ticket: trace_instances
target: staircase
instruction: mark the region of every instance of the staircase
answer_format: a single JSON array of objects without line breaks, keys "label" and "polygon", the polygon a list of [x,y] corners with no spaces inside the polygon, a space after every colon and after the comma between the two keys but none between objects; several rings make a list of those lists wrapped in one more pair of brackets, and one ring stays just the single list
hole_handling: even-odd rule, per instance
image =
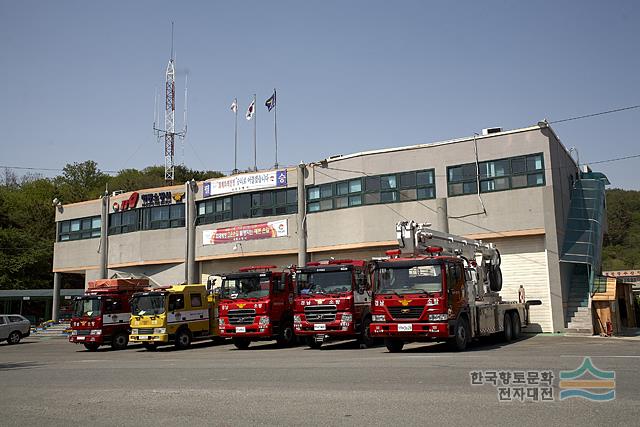
[{"label": "staircase", "polygon": [[589,306],[589,280],[586,268],[582,265],[575,265],[574,272],[570,286],[565,316],[566,324],[566,331],[570,333],[576,333],[593,334],[593,325],[591,308]]}]

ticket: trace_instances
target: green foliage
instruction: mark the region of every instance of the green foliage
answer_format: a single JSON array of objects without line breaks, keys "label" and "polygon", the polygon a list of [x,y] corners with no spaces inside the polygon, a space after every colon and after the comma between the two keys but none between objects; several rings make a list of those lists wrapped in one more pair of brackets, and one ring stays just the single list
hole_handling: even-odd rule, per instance
[{"label": "green foliage", "polygon": [[608,230],[605,236],[603,251],[603,270],[623,270],[640,268],[640,191],[612,189],[606,192],[607,210]]},{"label": "green foliage", "polygon": [[[53,199],[57,198],[64,204],[99,198],[107,188],[111,191],[118,190],[131,191],[165,186],[164,166],[151,166],[142,170],[126,169],[112,177],[100,171],[96,162],[90,160],[80,163],[66,164],[61,175],[51,179],[43,178],[39,176],[27,176],[20,178],[12,171],[6,168],[0,176],[0,289],[22,289],[51,288],[53,281],[52,265],[53,261],[53,247],[56,239],[55,210],[52,204]],[[221,172],[192,170],[178,165],[175,172],[175,183],[179,184],[191,179],[200,180],[224,176]],[[77,277],[63,274],[63,287],[77,281]]]}]

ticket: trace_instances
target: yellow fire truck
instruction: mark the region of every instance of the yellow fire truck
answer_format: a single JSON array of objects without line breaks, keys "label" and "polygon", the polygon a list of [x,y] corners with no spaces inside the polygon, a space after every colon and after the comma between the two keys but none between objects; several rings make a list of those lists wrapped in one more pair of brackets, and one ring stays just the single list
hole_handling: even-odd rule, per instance
[{"label": "yellow fire truck", "polygon": [[133,343],[143,343],[148,350],[154,350],[158,345],[174,344],[176,348],[181,349],[188,348],[192,341],[200,340],[209,338],[218,339],[218,312],[217,301],[214,295],[208,295],[205,285],[176,285],[158,288],[134,294],[131,301],[131,334],[128,340]]}]

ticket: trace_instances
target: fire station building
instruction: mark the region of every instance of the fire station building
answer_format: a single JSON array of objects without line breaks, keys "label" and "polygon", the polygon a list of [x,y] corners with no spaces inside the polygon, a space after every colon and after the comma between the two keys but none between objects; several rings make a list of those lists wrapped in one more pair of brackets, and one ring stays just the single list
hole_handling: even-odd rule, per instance
[{"label": "fire station building", "polygon": [[599,270],[603,226],[605,177],[586,168],[581,170],[549,125],[543,122],[531,127],[507,131],[497,128],[483,131],[482,135],[447,141],[333,156],[316,162],[281,169],[239,174],[212,180],[112,195],[99,199],[56,207],[57,240],[54,251],[55,286],[60,287],[60,272],[84,275],[86,282],[103,276],[146,277],[158,285],[206,281],[207,277],[251,265],[275,265],[281,267],[311,261],[333,258],[371,259],[397,247],[394,224],[405,219],[432,223],[432,228],[496,244],[502,254],[503,300],[518,300],[517,289],[523,284],[528,299],[539,299],[544,304],[531,307],[532,330],[550,332],[571,328],[576,296],[588,298],[588,290]]}]

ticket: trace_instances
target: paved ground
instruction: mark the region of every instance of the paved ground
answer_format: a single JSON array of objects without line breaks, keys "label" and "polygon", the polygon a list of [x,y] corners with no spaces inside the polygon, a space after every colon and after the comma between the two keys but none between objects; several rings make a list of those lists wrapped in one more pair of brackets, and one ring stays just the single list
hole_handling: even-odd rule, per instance
[{"label": "paved ground", "polygon": [[[591,425],[638,425],[640,418],[640,341],[539,335],[503,346],[495,342],[482,343],[463,353],[451,353],[441,344],[411,344],[401,354],[389,354],[384,347],[360,350],[351,342],[340,343],[313,350],[302,347],[279,349],[268,343],[254,345],[247,351],[235,350],[234,346],[199,343],[184,352],[169,348],[150,353],[138,347],[118,352],[107,350],[91,353],[60,338],[30,338],[15,346],[0,344],[0,425],[179,425],[391,425]],[[587,354],[599,369],[616,371],[616,397],[614,402],[598,403],[575,399],[559,401],[558,378],[554,382],[555,402],[499,402],[496,388],[490,385],[470,386],[470,370],[552,370],[556,376],[560,370],[574,370]]]}]

